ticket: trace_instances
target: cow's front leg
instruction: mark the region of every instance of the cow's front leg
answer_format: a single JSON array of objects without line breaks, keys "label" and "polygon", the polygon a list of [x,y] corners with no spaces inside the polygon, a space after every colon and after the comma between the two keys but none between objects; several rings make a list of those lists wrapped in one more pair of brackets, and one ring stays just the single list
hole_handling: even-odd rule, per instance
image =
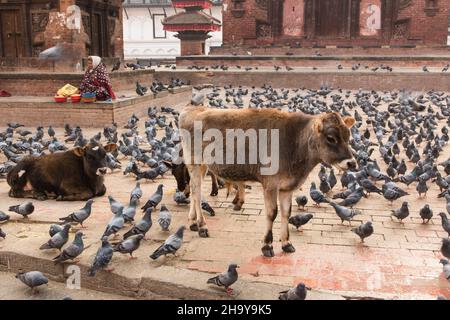
[{"label": "cow's front leg", "polygon": [[273,223],[277,215],[277,189],[268,189],[264,188],[264,197],[266,216],[267,226],[266,233],[264,239],[264,245],[262,248],[262,252],[264,256],[269,257],[274,257],[273,244],[272,246],[273,240]]},{"label": "cow's front leg", "polygon": [[203,213],[201,206],[202,187],[202,183],[205,176],[206,176],[207,170],[208,172],[207,166],[203,165],[198,168],[200,174],[196,176],[196,181],[195,186],[198,190],[198,192],[196,192],[197,196],[195,200],[195,210],[197,215],[196,217],[199,228],[198,232],[200,237],[209,237],[209,234],[205,219]]},{"label": "cow's front leg", "polygon": [[188,221],[190,226],[190,231],[198,231],[201,237],[207,237],[207,230],[202,229],[205,224],[203,217],[201,210],[201,197],[202,167],[199,165],[189,165],[190,181],[191,202],[190,205],[189,217]]},{"label": "cow's front leg", "polygon": [[279,198],[281,214],[281,235],[282,249],[284,252],[291,253],[295,252],[295,249],[289,240],[289,234],[288,221],[291,214],[292,206],[292,191],[279,191]]}]

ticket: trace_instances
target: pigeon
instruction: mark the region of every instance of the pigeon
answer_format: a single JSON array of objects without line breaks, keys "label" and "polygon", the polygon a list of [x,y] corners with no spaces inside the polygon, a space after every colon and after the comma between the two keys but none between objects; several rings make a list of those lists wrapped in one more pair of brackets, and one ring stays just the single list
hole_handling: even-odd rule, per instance
[{"label": "pigeon", "polygon": [[421,196],[422,198],[422,194],[424,194],[426,196],[428,189],[428,187],[426,183],[426,180],[420,177],[419,178],[419,182],[416,187],[416,191],[418,192],[420,198]]},{"label": "pigeon", "polygon": [[66,217],[61,218],[58,220],[61,220],[63,224],[69,223],[73,223],[77,224],[79,223],[83,228],[83,222],[90,216],[92,209],[92,205],[94,201],[93,199],[89,199],[86,203],[84,207],[72,213]]},{"label": "pigeon", "polygon": [[377,187],[368,179],[363,179],[360,181],[361,185],[368,194],[372,193],[376,193],[381,195],[384,192]]},{"label": "pigeon", "polygon": [[17,213],[23,216],[23,218],[28,218],[28,215],[32,214],[34,210],[34,206],[32,202],[28,202],[20,205],[11,206],[9,207],[9,211]]},{"label": "pigeon", "polygon": [[209,216],[215,216],[215,212],[213,208],[209,205],[209,203],[204,200],[201,200],[201,208],[207,212]]},{"label": "pigeon", "polygon": [[441,251],[442,255],[448,259],[450,259],[450,240],[445,238],[443,238],[442,241]]},{"label": "pigeon", "polygon": [[0,222],[4,222],[9,220],[10,218],[11,217],[2,211],[0,211]]},{"label": "pigeon", "polygon": [[311,183],[310,191],[310,195],[311,199],[315,202],[317,207],[320,207],[320,203],[329,203],[329,201],[320,191],[316,189],[316,186],[314,182]]},{"label": "pigeon", "polygon": [[308,200],[306,196],[297,196],[295,199],[296,202],[298,206],[299,210],[300,210],[304,211],[305,209],[306,203],[307,205]]},{"label": "pigeon", "polygon": [[331,187],[328,181],[327,176],[323,176],[320,178],[320,182],[319,187],[320,191],[324,194],[326,194],[331,191]]},{"label": "pigeon", "polygon": [[138,203],[143,194],[142,189],[140,187],[140,182],[136,182],[136,186],[135,187],[131,192],[130,197],[130,202],[133,199],[137,199]]},{"label": "pigeon", "polygon": [[192,96],[191,103],[193,106],[197,106],[205,104],[204,103],[205,95],[199,91]]},{"label": "pigeon", "polygon": [[145,236],[145,235],[150,229],[152,225],[151,214],[152,213],[152,209],[150,208],[148,209],[147,209],[142,219],[136,224],[127,232],[123,235],[123,238],[126,239],[134,235],[141,234]]},{"label": "pigeon", "polygon": [[446,202],[446,207],[447,213],[449,213],[450,215],[450,194],[446,194],[445,196]]},{"label": "pigeon", "polygon": [[56,224],[52,224],[49,229],[49,233],[50,237],[52,237],[59,232],[63,230],[63,226],[62,228],[61,225]]},{"label": "pigeon", "polygon": [[164,243],[153,252],[150,256],[151,259],[155,260],[162,255],[173,254],[175,255],[177,251],[181,246],[183,241],[183,237],[184,231],[186,228],[185,226],[181,226],[177,231],[176,233],[169,236]]},{"label": "pigeon", "polygon": [[113,67],[111,71],[112,72],[116,71],[120,69],[121,63],[122,62],[118,61],[113,65]]},{"label": "pigeon", "polygon": [[233,291],[230,287],[238,280],[238,273],[236,269],[240,267],[236,264],[230,264],[227,271],[224,272],[218,275],[207,280],[207,284],[213,284],[220,287],[225,287],[227,294],[227,295],[231,295]]},{"label": "pigeon", "polygon": [[288,219],[288,223],[293,225],[295,226],[297,230],[303,225],[304,225],[310,221],[313,217],[313,215],[311,214],[299,214],[294,216],[293,216]]},{"label": "pigeon", "polygon": [[359,236],[361,240],[361,242],[364,242],[364,239],[368,237],[373,234],[374,230],[371,220],[367,222],[362,224],[356,228],[352,228],[351,231]]},{"label": "pigeon", "polygon": [[42,272],[38,271],[31,271],[29,272],[25,272],[27,273],[21,272],[17,273],[15,277],[20,280],[20,281],[26,285],[31,288],[33,293],[35,292],[35,288],[45,284],[48,284],[48,278],[44,276]]},{"label": "pigeon", "polygon": [[110,195],[109,194],[108,198],[110,205],[111,212],[114,214],[116,214],[118,213],[120,209],[124,209],[124,207],[121,203],[117,201]]},{"label": "pigeon", "polygon": [[0,237],[4,239],[6,238],[6,234],[0,227]]},{"label": "pigeon", "polygon": [[408,202],[403,202],[401,208],[395,210],[391,210],[392,213],[391,216],[395,216],[398,219],[403,223],[403,219],[404,219],[409,216],[409,213]]},{"label": "pigeon", "polygon": [[364,190],[363,187],[358,187],[358,188],[347,196],[343,201],[339,203],[340,206],[351,207],[351,208],[361,200],[364,194]]},{"label": "pigeon", "polygon": [[351,220],[353,219],[355,215],[359,215],[363,213],[359,210],[346,208],[346,207],[339,205],[334,202],[330,202],[329,204],[334,208],[336,213],[339,217],[340,218],[342,223],[345,221],[349,221],[350,226],[351,224]]},{"label": "pigeon", "polygon": [[140,96],[144,96],[148,90],[148,88],[143,86],[138,82],[140,81],[137,81],[136,84],[136,93]]},{"label": "pigeon", "polygon": [[57,249],[61,251],[61,248],[66,244],[68,240],[70,227],[71,227],[70,224],[66,224],[61,231],[52,236],[47,243],[43,244],[40,248],[40,250],[55,249]]},{"label": "pigeon", "polygon": [[331,168],[330,173],[328,177],[328,182],[330,186],[330,190],[331,188],[332,190],[337,183],[337,179],[335,175],[334,170],[335,169]]},{"label": "pigeon", "polygon": [[295,288],[291,288],[288,290],[279,292],[279,300],[305,300],[307,295],[307,288],[304,283],[299,283]]},{"label": "pigeon", "polygon": [[446,259],[440,259],[440,262],[443,266],[443,270],[444,276],[449,282],[450,280],[450,264],[448,260]]},{"label": "pigeon", "polygon": [[107,237],[103,237],[102,240],[102,245],[97,251],[96,255],[92,264],[88,271],[88,276],[92,277],[96,275],[96,272],[100,269],[106,268],[107,266],[110,262],[113,256],[113,250],[109,242]]},{"label": "pigeon", "polygon": [[441,215],[441,224],[443,228],[448,234],[449,238],[450,236],[450,222],[448,218],[444,212],[440,212],[439,215],[440,217]]},{"label": "pigeon", "polygon": [[128,237],[115,246],[113,249],[114,252],[119,252],[123,254],[130,254],[130,258],[132,258],[133,259],[137,257],[133,257],[132,253],[139,248],[140,244],[140,241],[144,238],[144,234],[139,234]]},{"label": "pigeon", "polygon": [[119,209],[119,210],[109,222],[102,237],[108,237],[112,234],[116,235],[119,230],[123,228],[124,224],[123,209],[123,207]]},{"label": "pigeon", "polygon": [[61,263],[68,260],[73,260],[77,257],[83,252],[84,248],[83,240],[82,239],[83,233],[79,231],[75,234],[75,238],[73,242],[62,251],[62,253],[55,257],[53,260],[55,263]]},{"label": "pigeon", "polygon": [[56,133],[52,126],[49,126],[48,130],[47,131],[48,135],[52,138],[56,135]]},{"label": "pigeon", "polygon": [[[428,223],[431,219],[433,216],[433,212],[428,204],[427,204],[422,208],[420,209],[419,214],[420,216],[423,220],[423,224]],[[424,221],[427,220],[426,222]]]},{"label": "pigeon", "polygon": [[173,200],[178,204],[176,205],[189,204],[190,204],[190,199],[186,197],[185,193],[176,189],[176,191],[173,196]]},{"label": "pigeon", "polygon": [[149,199],[146,203],[141,209],[145,212],[148,208],[153,208],[155,207],[161,202],[163,194],[163,187],[164,187],[161,183],[159,186],[158,184],[157,190]]},{"label": "pigeon", "polygon": [[131,198],[130,202],[128,207],[123,210],[123,214],[124,222],[129,223],[131,223],[133,220],[134,222],[134,217],[136,213],[137,201],[137,199],[133,198]]},{"label": "pigeon", "polygon": [[158,217],[158,222],[162,229],[162,231],[169,231],[169,227],[171,222],[172,216],[170,212],[165,205],[161,205],[160,211]]}]

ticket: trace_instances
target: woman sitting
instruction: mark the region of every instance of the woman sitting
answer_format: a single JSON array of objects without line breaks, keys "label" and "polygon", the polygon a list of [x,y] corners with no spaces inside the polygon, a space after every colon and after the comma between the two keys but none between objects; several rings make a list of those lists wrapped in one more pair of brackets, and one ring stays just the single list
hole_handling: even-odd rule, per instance
[{"label": "woman sitting", "polygon": [[97,101],[103,101],[111,99],[117,99],[112,89],[111,82],[108,74],[106,70],[106,66],[101,62],[101,58],[97,56],[89,56],[87,61],[88,63],[87,70],[84,76],[79,89],[81,94],[88,93],[95,93]]}]

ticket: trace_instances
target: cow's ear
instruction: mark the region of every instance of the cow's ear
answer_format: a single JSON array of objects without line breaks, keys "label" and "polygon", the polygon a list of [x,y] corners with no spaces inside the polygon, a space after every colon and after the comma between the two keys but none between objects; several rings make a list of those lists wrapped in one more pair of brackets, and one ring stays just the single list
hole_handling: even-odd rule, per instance
[{"label": "cow's ear", "polygon": [[104,147],[105,151],[109,153],[115,151],[117,149],[117,145],[115,144],[109,144]]},{"label": "cow's ear", "polygon": [[164,160],[162,162],[168,167],[172,169],[173,167],[173,166],[172,162]]},{"label": "cow's ear", "polygon": [[351,128],[356,122],[356,120],[352,117],[348,116],[343,118],[343,121],[348,128]]},{"label": "cow's ear", "polygon": [[79,157],[80,157],[84,156],[85,150],[85,149],[81,147],[77,147],[73,149],[74,154]]}]

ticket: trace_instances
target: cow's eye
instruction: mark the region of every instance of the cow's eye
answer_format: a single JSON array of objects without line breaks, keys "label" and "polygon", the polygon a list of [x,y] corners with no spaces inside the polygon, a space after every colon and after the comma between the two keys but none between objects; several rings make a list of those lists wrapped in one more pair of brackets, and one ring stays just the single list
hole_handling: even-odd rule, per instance
[{"label": "cow's eye", "polygon": [[326,138],[328,143],[333,144],[337,144],[337,141],[335,137],[331,135],[327,135]]}]

